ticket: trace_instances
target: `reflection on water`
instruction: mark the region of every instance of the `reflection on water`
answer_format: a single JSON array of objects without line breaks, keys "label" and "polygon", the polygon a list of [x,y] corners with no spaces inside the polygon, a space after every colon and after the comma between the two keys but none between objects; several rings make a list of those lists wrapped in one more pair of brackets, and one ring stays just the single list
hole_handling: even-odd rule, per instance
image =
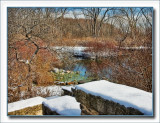
[{"label": "reflection on water", "polygon": [[112,68],[110,66],[102,65],[102,62],[105,62],[105,58],[104,60],[101,60],[101,62],[98,62],[94,60],[82,59],[80,60],[79,58],[76,62],[75,61],[73,65],[72,63],[72,67],[70,67],[71,69],[70,70],[75,72],[79,72],[79,76],[75,78],[78,80],[85,80],[83,81],[87,80],[90,81],[104,79],[111,79],[112,72]]}]

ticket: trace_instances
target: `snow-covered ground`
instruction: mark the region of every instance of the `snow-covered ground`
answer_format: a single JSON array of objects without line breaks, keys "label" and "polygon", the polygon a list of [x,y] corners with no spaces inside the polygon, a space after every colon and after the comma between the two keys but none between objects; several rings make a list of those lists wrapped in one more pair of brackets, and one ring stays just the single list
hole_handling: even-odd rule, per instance
[{"label": "snow-covered ground", "polygon": [[121,47],[121,49],[131,50],[135,50],[148,49],[152,49],[149,47],[140,46],[138,47]]},{"label": "snow-covered ground", "polygon": [[57,86],[56,85],[52,86],[48,86],[44,87],[42,86],[38,87],[36,86],[32,88],[35,92],[36,90],[37,95],[47,95],[48,91],[49,92],[49,96],[61,96],[63,92],[61,86]]},{"label": "snow-covered ground", "polygon": [[55,46],[57,47],[52,47],[53,50],[55,50],[63,52],[77,53],[83,52],[86,48],[87,50],[87,47],[83,47],[79,46],[78,48],[78,46],[74,47],[68,46]]},{"label": "snow-covered ground", "polygon": [[43,104],[41,103],[47,99],[40,97],[35,97],[33,98],[28,99],[15,102],[11,103],[8,104],[8,112],[10,112],[22,109],[29,107],[31,107],[41,104]]},{"label": "snow-covered ground", "polygon": [[117,55],[113,52],[109,51],[101,51],[94,53],[96,52],[85,52],[85,50],[90,49],[92,49],[92,47],[83,47],[79,46],[78,48],[78,46],[74,47],[66,46],[55,46],[57,47],[52,47],[52,50],[54,50],[58,52],[72,53],[73,54],[76,56],[86,57],[95,58],[97,56],[105,57],[110,56]]},{"label": "snow-covered ground", "polygon": [[63,115],[79,115],[81,114],[80,103],[78,103],[74,97],[68,96],[61,96],[63,97],[59,97],[44,101],[43,104],[47,107],[53,111],[56,111],[58,114]]},{"label": "snow-covered ground", "polygon": [[152,102],[152,93],[147,92],[136,88],[130,87],[125,85],[117,84],[110,82],[109,82],[105,80],[101,80],[99,81],[91,82],[84,84],[78,85],[77,84],[75,88],[83,91],[87,93],[89,93],[96,96],[99,96],[105,99],[113,101],[125,106],[126,107],[132,107],[139,110],[140,111],[146,115],[153,115]]},{"label": "snow-covered ground", "polygon": [[[100,49],[99,51],[93,52],[95,51],[89,52],[91,51],[86,52],[86,50],[90,50],[93,48],[91,47],[75,46],[76,47],[66,46],[54,46],[56,47],[52,47],[50,48],[60,54],[65,53],[66,54],[68,53],[77,57],[89,58],[94,59],[98,56],[99,57],[105,57],[112,56],[116,56],[118,55],[117,52],[111,50],[105,49],[105,51],[104,51]],[[121,47],[121,49],[128,50],[142,50],[153,49],[150,47],[138,46],[140,47]],[[59,56],[60,57],[62,55],[59,55]],[[118,50],[118,45],[117,48]]]}]

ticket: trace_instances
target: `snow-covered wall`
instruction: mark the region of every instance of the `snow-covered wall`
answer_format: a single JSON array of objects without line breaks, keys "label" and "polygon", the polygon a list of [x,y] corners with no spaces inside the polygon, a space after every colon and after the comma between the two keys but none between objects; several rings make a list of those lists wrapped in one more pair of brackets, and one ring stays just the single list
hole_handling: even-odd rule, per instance
[{"label": "snow-covered wall", "polygon": [[80,105],[76,100],[74,97],[68,96],[62,96],[60,97],[59,97],[52,99],[44,101],[42,105],[43,113],[43,115],[68,115],[73,116],[71,115],[78,116],[81,114]]},{"label": "snow-covered wall", "polygon": [[34,97],[29,99],[28,99],[15,102],[11,103],[8,104],[8,114],[9,116],[20,115],[42,115],[42,102],[46,100],[45,98],[39,97]]},{"label": "snow-covered wall", "polygon": [[36,97],[28,99],[15,102],[11,103],[8,104],[8,112],[14,112],[12,111],[20,110],[25,108],[34,106],[42,104],[42,102],[46,100],[45,98],[39,97]]},{"label": "snow-covered wall", "polygon": [[[90,114],[92,112],[87,112],[86,110],[91,111],[98,112],[98,114],[107,115],[140,115],[144,114],[145,115],[151,116],[153,115],[152,102],[152,93],[151,93],[135,88],[119,84],[112,83],[105,80],[100,80],[102,81],[97,81],[79,85],[76,85],[75,98],[76,96],[77,101],[81,103],[82,110],[82,114]],[[84,110],[84,107],[85,108],[87,109]]]}]

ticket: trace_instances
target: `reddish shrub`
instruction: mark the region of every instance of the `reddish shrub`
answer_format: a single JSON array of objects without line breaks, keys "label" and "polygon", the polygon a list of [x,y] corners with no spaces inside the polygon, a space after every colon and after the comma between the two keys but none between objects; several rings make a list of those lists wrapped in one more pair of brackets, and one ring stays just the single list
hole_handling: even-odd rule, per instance
[{"label": "reddish shrub", "polygon": [[47,46],[46,42],[45,42],[41,39],[37,37],[32,37],[32,39],[31,40],[35,42],[39,47],[40,48],[46,48]]},{"label": "reddish shrub", "polygon": [[53,85],[54,79],[54,75],[48,71],[50,71],[51,70],[52,66],[52,62],[57,61],[57,59],[53,57],[51,53],[46,49],[40,49],[34,58],[31,64],[31,71],[36,73],[36,80],[33,81],[36,81],[37,85],[44,85],[42,86],[49,85]]},{"label": "reddish shrub", "polygon": [[22,45],[17,48],[17,55],[18,59],[23,60],[29,60],[30,61],[33,55],[37,49],[35,45],[29,41],[28,42],[24,42],[25,44],[26,45]]},{"label": "reddish shrub", "polygon": [[54,84],[54,80],[53,76],[50,72],[42,71],[37,70],[40,71],[36,73],[36,79],[34,80],[38,86],[44,86],[53,85]]},{"label": "reddish shrub", "polygon": [[[27,91],[32,86],[32,82],[36,82],[38,86],[39,85],[43,85],[44,86],[49,85],[53,85],[54,79],[54,78],[53,74],[49,72],[53,66],[52,67],[53,63],[57,63],[59,62],[56,58],[56,56],[51,53],[46,47],[47,45],[40,39],[35,37],[32,39],[31,37],[31,40],[26,40],[22,35],[20,39],[17,39],[13,38],[12,45],[9,45],[8,52],[8,87],[12,90],[14,90],[12,89],[19,86],[19,88],[17,90],[17,91],[8,91],[8,96],[12,95],[16,96],[14,97],[9,99],[10,102],[16,101],[20,99],[21,96],[20,93],[25,90]],[[26,95],[26,98],[31,97]],[[37,44],[38,46],[38,47],[36,46]]]},{"label": "reddish shrub", "polygon": [[85,45],[90,48],[86,51],[91,51],[96,52],[110,50],[116,49],[116,48],[115,44],[111,42],[101,41],[95,41],[93,42],[89,42]]}]

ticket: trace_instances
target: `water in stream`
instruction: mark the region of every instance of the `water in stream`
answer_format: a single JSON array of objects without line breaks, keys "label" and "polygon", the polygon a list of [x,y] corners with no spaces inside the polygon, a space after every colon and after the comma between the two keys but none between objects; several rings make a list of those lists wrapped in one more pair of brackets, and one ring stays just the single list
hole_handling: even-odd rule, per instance
[{"label": "water in stream", "polygon": [[[85,82],[98,80],[103,79],[111,79],[112,72],[112,68],[108,66],[102,65],[101,63],[94,60],[88,59],[78,59],[77,61],[72,64],[71,65],[70,67],[68,66],[65,68],[63,69],[67,70],[68,69],[66,68],[71,68],[68,70],[73,71],[76,73],[79,73],[78,76],[72,78],[74,81],[76,77],[76,81],[80,81],[81,80],[85,81]],[[104,62],[105,62],[105,60],[101,60]]]}]

